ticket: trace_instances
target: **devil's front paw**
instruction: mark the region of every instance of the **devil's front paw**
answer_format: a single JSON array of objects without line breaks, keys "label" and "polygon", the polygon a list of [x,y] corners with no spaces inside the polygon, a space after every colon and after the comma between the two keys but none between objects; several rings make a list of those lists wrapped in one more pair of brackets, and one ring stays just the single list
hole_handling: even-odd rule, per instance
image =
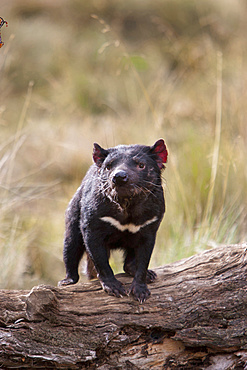
[{"label": "devil's front paw", "polygon": [[157,278],[157,274],[152,270],[148,270],[147,272],[146,281],[148,284],[154,282],[154,280]]},{"label": "devil's front paw", "polygon": [[137,283],[134,279],[130,287],[129,294],[133,295],[136,300],[137,300],[141,303],[145,302],[146,299],[150,296],[150,292],[145,283]]},{"label": "devil's front paw", "polygon": [[121,282],[114,278],[114,280],[112,279],[105,279],[100,281],[102,286],[103,290],[110,295],[111,295],[115,296],[119,298],[120,297],[126,296],[127,294]]},{"label": "devil's front paw", "polygon": [[77,276],[73,278],[71,277],[67,277],[64,279],[58,282],[58,286],[65,286],[75,284],[78,282],[79,278],[79,276]]}]

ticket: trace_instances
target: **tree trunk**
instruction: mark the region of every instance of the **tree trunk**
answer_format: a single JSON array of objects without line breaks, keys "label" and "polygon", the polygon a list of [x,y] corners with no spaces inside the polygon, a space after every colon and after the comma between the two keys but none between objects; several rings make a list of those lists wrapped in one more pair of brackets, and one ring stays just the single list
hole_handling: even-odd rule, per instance
[{"label": "tree trunk", "polygon": [[[237,369],[247,369],[247,293],[246,283],[247,263],[246,253],[247,244],[216,248],[178,262],[155,269],[158,276],[156,282],[150,285],[151,296],[144,304],[140,304],[131,297],[118,298],[109,296],[103,292],[98,281],[62,288],[47,286],[34,287],[31,291],[0,291],[0,368],[26,368],[103,369]],[[132,279],[123,274],[117,276],[127,287]]]}]

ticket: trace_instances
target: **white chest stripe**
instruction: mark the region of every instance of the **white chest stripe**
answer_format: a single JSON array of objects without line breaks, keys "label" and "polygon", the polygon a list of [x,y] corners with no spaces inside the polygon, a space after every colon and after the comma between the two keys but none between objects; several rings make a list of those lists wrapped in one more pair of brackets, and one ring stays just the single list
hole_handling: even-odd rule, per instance
[{"label": "white chest stripe", "polygon": [[129,231],[131,233],[136,233],[140,231],[140,229],[158,220],[157,216],[154,216],[152,219],[148,220],[141,225],[135,225],[132,223],[122,225],[120,222],[112,217],[105,216],[100,218],[103,221],[109,223],[113,226],[117,228],[119,230],[123,232],[125,231]]}]

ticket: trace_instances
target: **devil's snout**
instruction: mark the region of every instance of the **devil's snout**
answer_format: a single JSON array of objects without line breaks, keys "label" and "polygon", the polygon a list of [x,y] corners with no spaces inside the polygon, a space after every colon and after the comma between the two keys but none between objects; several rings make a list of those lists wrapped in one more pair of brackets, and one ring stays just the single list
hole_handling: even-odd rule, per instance
[{"label": "devil's snout", "polygon": [[120,171],[117,171],[114,175],[112,180],[115,185],[123,185],[127,183],[128,181],[128,176],[127,172],[123,170],[118,170]]}]

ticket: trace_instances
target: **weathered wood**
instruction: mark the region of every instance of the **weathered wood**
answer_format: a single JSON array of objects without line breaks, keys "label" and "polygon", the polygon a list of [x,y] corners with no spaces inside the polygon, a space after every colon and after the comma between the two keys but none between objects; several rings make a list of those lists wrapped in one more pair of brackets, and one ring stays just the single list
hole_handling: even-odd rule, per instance
[{"label": "weathered wood", "polygon": [[[17,367],[26,368],[73,368],[124,369],[178,369],[214,369],[247,368],[247,289],[246,284],[247,262],[247,244],[216,248],[178,262],[155,269],[158,275],[157,281],[150,286],[151,296],[142,306],[131,297],[117,298],[108,296],[101,289],[99,281],[63,288],[47,286],[34,287],[31,291],[0,291],[0,367],[5,368]],[[117,277],[126,285],[130,284],[131,278],[121,274]]]}]

